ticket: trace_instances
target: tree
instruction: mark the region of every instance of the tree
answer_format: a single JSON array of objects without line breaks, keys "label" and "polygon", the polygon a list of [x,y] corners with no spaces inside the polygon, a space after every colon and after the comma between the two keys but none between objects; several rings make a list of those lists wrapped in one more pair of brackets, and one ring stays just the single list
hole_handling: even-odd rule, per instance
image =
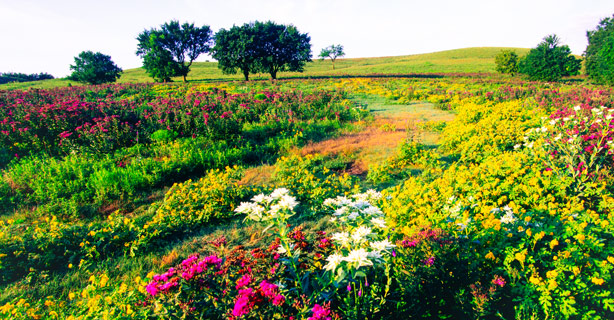
[{"label": "tree", "polygon": [[257,65],[258,51],[258,44],[253,24],[245,24],[242,26],[234,26],[228,30],[222,29],[215,35],[215,45],[212,51],[212,57],[218,61],[218,66],[224,74],[236,74],[238,68],[243,74],[246,82],[249,80],[249,74],[255,72],[259,72],[261,68]]},{"label": "tree", "polygon": [[75,81],[86,82],[92,84],[100,84],[114,82],[119,78],[122,71],[122,69],[116,66],[114,62],[112,61],[110,56],[97,52],[95,53],[91,51],[82,51],[75,59],[75,64],[70,66],[70,68],[73,72],[68,78]]},{"label": "tree", "polygon": [[137,54],[144,58],[144,67],[151,76],[157,80],[162,79],[169,82],[172,76],[182,76],[184,82],[187,81],[186,77],[194,60],[200,55],[209,52],[213,43],[212,31],[209,26],[205,25],[199,28],[194,26],[194,24],[185,23],[180,25],[178,21],[173,21],[162,25],[160,30],[156,29],[146,30],[137,36],[138,43]]},{"label": "tree", "polygon": [[596,29],[587,31],[588,45],[584,53],[586,73],[591,79],[598,83],[605,83],[610,85],[614,85],[614,14],[611,18],[605,18],[601,20]]},{"label": "tree", "polygon": [[277,72],[290,71],[302,72],[306,62],[311,61],[311,50],[310,37],[306,34],[302,34],[292,25],[279,25],[269,21],[265,23],[257,22],[254,25],[259,46],[257,63],[261,66],[261,70],[270,74],[272,79],[277,79]]},{"label": "tree", "polygon": [[334,63],[337,58],[345,56],[344,49],[342,45],[334,45],[334,44],[330,46],[322,49],[319,55],[322,61],[323,60],[327,58],[330,58],[332,65],[334,71],[335,67]]},{"label": "tree", "polygon": [[216,35],[216,42],[212,55],[218,62],[218,66],[225,74],[235,74],[239,68],[247,81],[250,73],[259,72],[266,72],[270,74],[272,79],[276,79],[279,71],[302,71],[306,62],[311,60],[311,52],[310,37],[306,34],[301,34],[294,26],[279,25],[269,21],[265,23],[256,21],[239,27],[235,26],[228,30],[222,29]]},{"label": "tree", "polygon": [[518,72],[518,56],[515,51],[511,50],[503,50],[495,56],[496,71],[505,74],[509,74],[513,75]]},{"label": "tree", "polygon": [[560,39],[555,35],[549,35],[535,48],[530,50],[528,54],[520,61],[519,68],[520,73],[526,74],[531,80],[554,81],[559,81],[563,76],[577,75],[581,67],[581,60],[574,57],[571,53],[571,51],[567,45],[559,45]]}]

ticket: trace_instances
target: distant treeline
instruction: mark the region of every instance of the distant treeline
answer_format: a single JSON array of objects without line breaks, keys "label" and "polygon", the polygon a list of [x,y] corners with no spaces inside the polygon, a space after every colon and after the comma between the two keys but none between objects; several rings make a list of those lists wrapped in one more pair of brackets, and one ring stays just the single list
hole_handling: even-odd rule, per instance
[{"label": "distant treeline", "polygon": [[14,73],[0,73],[0,84],[3,84],[13,82],[23,82],[43,80],[50,79],[54,79],[54,77],[47,73],[32,74]]}]

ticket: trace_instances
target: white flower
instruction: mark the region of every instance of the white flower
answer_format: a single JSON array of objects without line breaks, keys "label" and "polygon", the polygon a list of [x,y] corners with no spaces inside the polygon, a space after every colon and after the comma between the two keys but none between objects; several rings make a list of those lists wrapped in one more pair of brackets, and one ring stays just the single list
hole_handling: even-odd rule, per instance
[{"label": "white flower", "polygon": [[342,207],[337,209],[336,209],[334,213],[333,214],[333,215],[338,216],[345,215],[349,209],[346,207]]},{"label": "white flower", "polygon": [[514,149],[517,149],[521,147],[521,145],[520,144],[516,144],[514,147]]},{"label": "white flower", "polygon": [[372,233],[372,229],[368,227],[364,226],[361,226],[354,230],[354,231],[351,236],[352,239],[354,243],[361,243],[365,241],[366,237],[370,235]]},{"label": "white flower", "polygon": [[354,211],[352,212],[346,217],[350,220],[354,220],[360,216],[359,212]]},{"label": "white flower", "polygon": [[349,234],[348,232],[337,232],[339,233],[334,233],[331,238],[333,240],[337,242],[342,246],[346,246],[349,245],[350,241]]},{"label": "white flower", "polygon": [[287,250],[286,252],[286,249],[281,245],[280,244],[276,251],[276,253],[281,254],[279,255],[286,254]]},{"label": "white flower", "polygon": [[508,224],[513,223],[517,220],[512,211],[506,211],[506,214],[500,219],[501,223]]},{"label": "white flower", "polygon": [[397,246],[393,244],[387,239],[384,239],[386,240],[372,242],[371,245],[371,247],[375,250],[380,251],[384,251],[389,252],[387,251],[393,248]]},{"label": "white flower", "polygon": [[330,271],[334,271],[339,264],[343,261],[343,256],[338,254],[333,254],[329,256],[326,259],[328,262],[324,267],[325,270]]},{"label": "white flower", "polygon": [[331,198],[327,198],[323,203],[323,206],[329,207],[336,206],[338,203],[339,202],[335,199]]},{"label": "white flower", "polygon": [[358,200],[353,203],[352,202],[352,207],[359,209],[364,209],[372,206],[371,205],[369,202],[361,200]]},{"label": "white flower", "polygon": [[294,208],[298,203],[296,200],[296,198],[292,196],[290,196],[286,194],[286,195],[281,196],[280,201],[279,199],[278,205],[283,209],[289,210],[293,210]]},{"label": "white flower", "polygon": [[356,249],[351,251],[348,255],[348,256],[343,258],[343,260],[347,262],[352,264],[356,263],[356,268],[358,268],[362,266],[371,266],[374,264],[368,258],[369,254],[365,249],[361,248],[360,249]]},{"label": "white flower", "polygon": [[533,148],[534,144],[534,142],[531,142],[524,145],[528,148]]},{"label": "white flower", "polygon": [[260,193],[262,194],[259,194],[255,196],[251,199],[252,201],[258,203],[262,203],[264,202],[266,198],[264,194]]},{"label": "white flower", "polygon": [[556,141],[560,140],[562,137],[562,135],[561,134],[557,135],[554,139]]},{"label": "white flower", "polygon": [[372,224],[381,229],[385,229],[386,227],[386,221],[382,218],[373,218],[370,220]]},{"label": "white flower", "polygon": [[382,256],[380,251],[370,251],[372,252],[368,252],[367,257],[372,260],[379,261],[383,260],[382,259]]},{"label": "white flower", "polygon": [[382,215],[383,213],[378,207],[372,206],[370,206],[366,208],[362,211],[367,215]]},{"label": "white flower", "polygon": [[289,194],[289,190],[285,188],[277,188],[272,192],[270,196],[275,199],[277,199],[281,198],[281,197]]},{"label": "white flower", "polygon": [[578,105],[573,108],[575,111],[580,111],[581,109],[582,108]]},{"label": "white flower", "polygon": [[235,212],[240,213],[247,214],[251,212],[253,204],[249,202],[241,202],[239,206],[234,210]]},{"label": "white flower", "polygon": [[545,127],[541,127],[541,131],[542,133],[547,132],[548,129]]}]

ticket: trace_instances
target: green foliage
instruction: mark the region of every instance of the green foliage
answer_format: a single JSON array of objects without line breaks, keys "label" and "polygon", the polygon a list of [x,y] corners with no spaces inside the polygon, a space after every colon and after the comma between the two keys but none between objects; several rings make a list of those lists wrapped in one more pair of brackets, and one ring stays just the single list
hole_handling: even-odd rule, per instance
[{"label": "green foliage", "polygon": [[6,73],[0,73],[0,84],[3,84],[13,82],[22,82],[37,81],[51,79],[55,78],[51,75],[46,73],[32,74],[27,74],[19,73],[10,72]]},{"label": "green foliage", "polygon": [[81,82],[85,82],[91,84],[100,84],[114,82],[119,78],[122,71],[122,69],[116,66],[114,62],[112,61],[110,56],[97,52],[95,53],[91,51],[82,51],[75,59],[75,64],[70,66],[70,69],[74,72],[70,75],[69,79]]},{"label": "green foliage", "polygon": [[567,45],[560,45],[559,38],[555,35],[550,35],[545,37],[541,43],[535,48],[530,51],[520,62],[519,69],[520,73],[526,74],[530,80],[551,81],[557,81],[566,76],[576,75],[580,71],[581,65],[581,60],[574,57],[571,53],[571,51]]},{"label": "green foliage", "polygon": [[311,52],[310,37],[306,34],[301,34],[293,25],[279,25],[270,21],[265,23],[256,21],[239,27],[234,25],[230,30],[221,29],[216,35],[216,43],[213,49],[213,58],[218,61],[218,67],[226,74],[235,74],[239,68],[247,81],[250,73],[261,72],[269,73],[272,79],[276,79],[278,72],[287,71],[297,71],[302,72],[306,62],[311,60]]},{"label": "green foliage", "polygon": [[195,27],[194,24],[186,23],[180,25],[178,21],[173,21],[162,25],[160,30],[156,29],[146,30],[137,36],[139,43],[137,49],[137,55],[144,57],[144,67],[151,76],[156,80],[169,81],[172,76],[183,76],[184,83],[194,60],[200,55],[210,51],[212,43],[212,32],[209,26]]},{"label": "green foliage", "polygon": [[344,49],[342,45],[336,45],[334,44],[332,45],[322,49],[319,55],[322,61],[323,60],[327,58],[331,59],[333,71],[335,68],[335,60],[339,57],[345,56],[345,54]]},{"label": "green foliage", "polygon": [[614,85],[614,14],[612,18],[605,18],[601,20],[596,29],[587,31],[588,45],[584,54],[585,60],[586,74],[593,80],[598,83],[605,83],[610,85]]},{"label": "green foliage", "polygon": [[496,71],[501,73],[513,75],[518,72],[518,56],[515,51],[511,50],[503,50],[495,56]]}]

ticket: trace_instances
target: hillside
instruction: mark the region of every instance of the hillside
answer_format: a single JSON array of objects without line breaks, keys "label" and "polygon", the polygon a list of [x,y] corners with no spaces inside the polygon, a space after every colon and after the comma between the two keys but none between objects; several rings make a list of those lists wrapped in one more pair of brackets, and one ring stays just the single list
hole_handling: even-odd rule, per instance
[{"label": "hillside", "polygon": [[[441,51],[432,53],[401,56],[366,58],[338,59],[335,64],[336,69],[332,71],[332,65],[330,61],[315,60],[307,64],[304,73],[289,72],[280,74],[279,78],[300,77],[311,77],[380,74],[448,73],[486,73],[495,72],[494,56],[503,49],[513,49],[522,56],[530,49],[522,48],[481,47]],[[187,80],[191,81],[243,80],[242,74],[224,75],[217,67],[217,62],[198,62],[193,65]],[[75,82],[62,79],[48,80],[0,85],[0,89],[48,88],[75,85]],[[118,81],[118,83],[149,82],[153,81],[142,68],[126,69]],[[250,76],[253,79],[269,79],[269,74],[258,74]],[[181,81],[180,76],[174,81]]]}]

